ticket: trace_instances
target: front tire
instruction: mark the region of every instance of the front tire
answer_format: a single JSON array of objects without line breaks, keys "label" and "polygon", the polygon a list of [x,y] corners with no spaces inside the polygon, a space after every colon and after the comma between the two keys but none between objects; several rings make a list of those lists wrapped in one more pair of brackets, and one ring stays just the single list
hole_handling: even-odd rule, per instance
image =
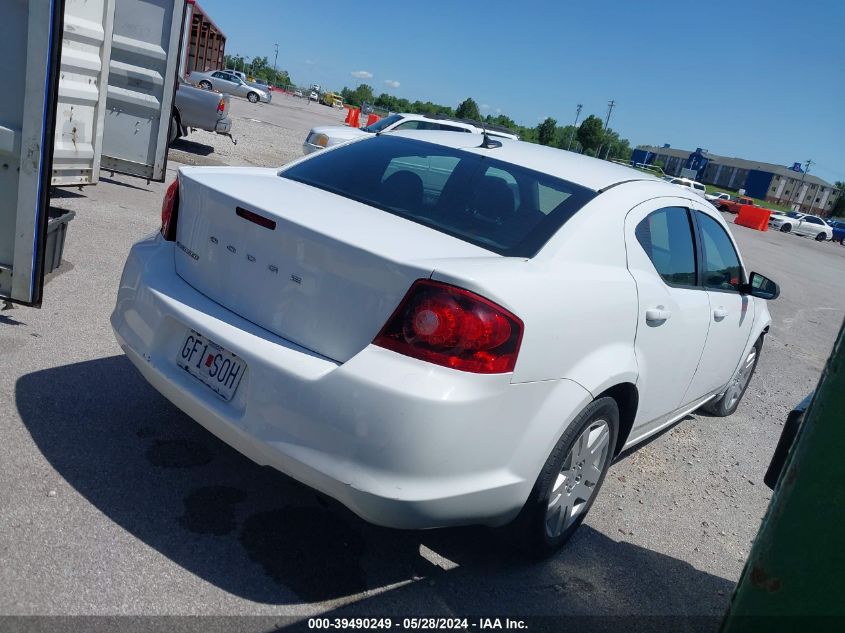
[{"label": "front tire", "polygon": [[619,410],[616,401],[608,396],[591,402],[573,421],[565,431],[549,456],[522,511],[508,528],[513,541],[532,556],[543,557],[551,555],[567,541],[581,524],[599,492],[614,455],[619,427]]},{"label": "front tire", "polygon": [[826,241],[827,237],[825,233],[822,232],[817,234],[815,240],[821,242]]},{"label": "front tire", "polygon": [[701,407],[706,412],[718,417],[726,417],[731,415],[735,412],[747,389],[758,363],[763,342],[762,335],[755,343],[745,358],[739,370],[732,380],[724,394],[717,399],[708,403]]},{"label": "front tire", "polygon": [[249,92],[251,93],[248,93],[247,98],[251,103],[256,103],[260,100],[259,95],[253,92]]}]

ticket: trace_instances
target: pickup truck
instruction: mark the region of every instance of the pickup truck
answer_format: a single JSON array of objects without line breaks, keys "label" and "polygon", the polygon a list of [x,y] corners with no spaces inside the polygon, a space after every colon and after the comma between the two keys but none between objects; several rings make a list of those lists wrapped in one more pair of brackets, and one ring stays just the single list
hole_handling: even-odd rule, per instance
[{"label": "pickup truck", "polygon": [[200,129],[217,133],[231,137],[230,131],[232,123],[229,115],[230,96],[202,89],[191,85],[180,78],[176,92],[170,126],[169,139],[170,144],[177,139],[188,134],[190,129]]},{"label": "pickup truck", "polygon": [[722,200],[714,201],[714,203],[720,211],[729,212],[736,214],[739,212],[739,208],[744,205],[757,206],[752,198],[745,196],[741,196],[728,200]]}]

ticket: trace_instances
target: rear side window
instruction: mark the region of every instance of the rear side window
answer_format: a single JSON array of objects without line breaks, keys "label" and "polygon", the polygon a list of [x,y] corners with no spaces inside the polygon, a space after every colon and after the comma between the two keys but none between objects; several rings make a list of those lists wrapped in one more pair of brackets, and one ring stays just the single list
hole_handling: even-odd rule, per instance
[{"label": "rear side window", "polygon": [[710,289],[729,290],[738,290],[740,285],[743,281],[743,275],[738,256],[728,235],[724,229],[717,221],[705,214],[697,212],[697,217],[700,230],[704,262],[703,279],[704,286]]},{"label": "rear side window", "polygon": [[688,210],[680,207],[669,207],[653,212],[638,224],[635,231],[636,238],[654,265],[656,270],[667,284],[674,285],[694,286],[696,282],[696,257],[693,234]]},{"label": "rear side window", "polygon": [[555,232],[586,203],[596,196],[596,192],[567,181],[491,158],[491,154],[482,155],[412,139],[385,135],[364,140],[318,154],[281,172],[280,176],[354,200],[421,224],[505,256],[533,257]]}]

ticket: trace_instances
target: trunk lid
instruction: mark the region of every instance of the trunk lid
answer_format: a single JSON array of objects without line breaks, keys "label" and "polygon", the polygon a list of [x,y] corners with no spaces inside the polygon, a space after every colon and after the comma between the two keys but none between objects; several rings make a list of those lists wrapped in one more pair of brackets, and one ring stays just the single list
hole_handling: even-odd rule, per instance
[{"label": "trunk lid", "polygon": [[426,227],[357,202],[281,177],[273,169],[200,167],[180,169],[180,196],[177,227],[176,272],[187,282],[213,300],[263,328],[336,361],[345,362],[371,342],[416,279],[430,277],[435,260],[476,257],[499,259],[499,255]]}]

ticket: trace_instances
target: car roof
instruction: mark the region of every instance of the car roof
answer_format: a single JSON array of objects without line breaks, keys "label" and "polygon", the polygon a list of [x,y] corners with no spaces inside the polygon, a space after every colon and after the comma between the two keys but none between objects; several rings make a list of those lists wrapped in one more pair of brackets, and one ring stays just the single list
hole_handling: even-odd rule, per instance
[{"label": "car roof", "polygon": [[496,136],[495,141],[498,147],[490,149],[480,147],[483,141],[483,134],[440,131],[391,131],[390,134],[489,156],[496,159],[545,173],[558,178],[572,182],[596,191],[602,190],[623,182],[634,181],[648,181],[667,184],[661,179],[629,167],[564,150],[522,141],[513,140]]}]

